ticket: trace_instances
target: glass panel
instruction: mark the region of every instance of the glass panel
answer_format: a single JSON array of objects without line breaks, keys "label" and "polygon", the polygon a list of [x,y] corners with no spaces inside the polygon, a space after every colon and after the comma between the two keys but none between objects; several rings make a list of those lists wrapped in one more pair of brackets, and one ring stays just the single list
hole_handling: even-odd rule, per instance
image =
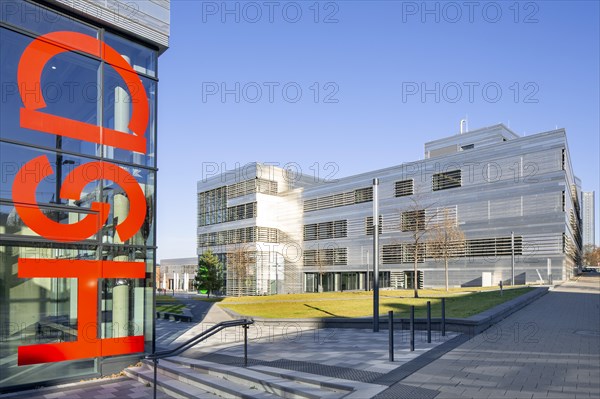
[{"label": "glass panel", "polygon": [[4,361],[0,362],[0,386],[28,384],[51,379],[77,376],[96,372],[95,360],[71,361],[54,364],[41,364],[25,366],[17,366],[17,347],[36,344],[70,342],[77,340],[77,280],[68,278],[17,278],[18,258],[51,259],[72,259],[95,258],[95,251],[45,247],[44,248],[0,246],[0,358]]},{"label": "glass panel", "polygon": [[[43,69],[40,80],[22,89],[26,98],[37,102],[43,98],[46,106],[36,110],[43,114],[54,115],[93,125],[98,125],[98,80],[99,62],[71,52],[59,54],[50,59]],[[0,37],[2,41],[0,48],[0,57],[3,61],[0,65],[0,84],[2,88],[2,116],[0,120],[0,137],[90,155],[100,155],[98,145],[94,143],[66,137],[62,137],[54,134],[21,127],[24,122],[20,115],[23,104],[17,81],[17,70],[21,54],[32,41],[29,37],[4,29],[0,29]]]},{"label": "glass panel", "polygon": [[[101,286],[101,338],[113,338],[129,336],[145,335],[146,349],[151,350],[148,346],[152,340],[153,287],[152,278],[153,273],[149,272],[145,279],[103,279]],[[125,248],[104,248],[102,258],[117,261],[153,262],[153,251],[146,251],[141,249]]]},{"label": "glass panel", "polygon": [[[85,158],[30,148],[11,144],[3,143],[0,147],[0,159],[2,159],[2,174],[0,182],[0,198],[12,201],[12,192],[15,178],[25,163],[41,156],[45,157],[46,167],[42,164],[24,168],[23,172],[29,176],[34,175],[38,185],[36,191],[36,201],[41,204],[60,204],[87,208],[89,203],[96,200],[99,189],[99,182],[93,179],[92,172],[90,167],[90,183],[83,188],[79,201],[59,199],[59,194],[63,186],[72,182],[71,177],[67,177],[74,169],[91,161]],[[40,178],[44,174],[49,174],[44,179]]]},{"label": "glass panel", "polygon": [[[146,204],[146,216],[141,226],[137,232],[132,238],[128,239],[125,243],[131,245],[146,246],[153,246],[155,241],[154,232],[154,203],[155,173],[144,168],[122,167],[126,171],[135,178],[145,196]],[[103,185],[102,202],[110,204],[110,212],[106,226],[104,227],[103,242],[110,244],[125,244],[118,235],[117,228],[118,224],[124,220],[131,213],[131,203],[129,198],[123,187],[113,181],[105,180]]]},{"label": "glass panel", "polygon": [[145,314],[151,323],[152,315],[152,287],[146,287],[146,279],[102,279],[102,299],[101,327],[100,329],[102,338],[114,338],[148,334],[151,341],[152,328],[151,324],[149,330],[144,326]]},{"label": "glass panel", "polygon": [[43,7],[20,0],[14,0],[12,1],[3,1],[0,6],[0,20],[4,21],[39,35],[45,34],[50,32],[65,31],[72,31],[87,34],[97,39],[99,31],[95,28],[77,21],[72,18],[62,15]]},{"label": "glass panel", "polygon": [[[40,235],[30,227],[29,227],[21,220],[20,216],[14,206],[10,204],[0,204],[0,235],[3,234],[17,236],[21,236],[40,237]],[[64,208],[57,208],[42,206],[38,207],[44,215],[49,219],[62,225],[71,224],[79,222],[90,215],[90,212],[84,212],[70,211]],[[96,233],[87,238],[89,240],[96,240]]]},{"label": "glass panel", "polygon": [[323,274],[322,275],[322,291],[325,292],[335,291],[335,282],[334,284],[335,278],[335,273],[325,273]]},{"label": "glass panel", "polygon": [[318,290],[318,285],[316,282],[316,275],[313,273],[305,273],[305,279],[306,285],[305,292],[317,292]]},{"label": "glass panel", "polygon": [[[107,66],[104,70],[104,94],[103,98],[104,106],[104,115],[103,126],[122,132],[133,134],[129,129],[129,125],[132,113],[136,103],[132,101],[131,96],[124,81],[121,77],[111,66]],[[142,86],[137,87],[136,90],[145,91],[149,105],[149,117],[147,129],[144,133],[146,140],[146,154],[139,153],[108,146],[105,147],[105,156],[111,159],[148,166],[155,166],[155,140],[156,82],[150,79],[141,77],[141,82]]]},{"label": "glass panel", "polygon": [[157,60],[157,52],[140,44],[129,41],[119,36],[107,32],[104,36],[105,42],[126,58],[135,71],[154,77],[156,76]]}]

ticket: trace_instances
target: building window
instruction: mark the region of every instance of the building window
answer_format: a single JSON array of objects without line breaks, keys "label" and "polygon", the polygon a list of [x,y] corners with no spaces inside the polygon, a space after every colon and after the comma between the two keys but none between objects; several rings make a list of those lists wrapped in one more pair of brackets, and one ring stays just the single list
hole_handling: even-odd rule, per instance
[{"label": "building window", "polygon": [[407,179],[409,180],[404,180],[396,182],[395,183],[395,197],[399,197],[406,196],[414,194],[414,183],[413,179]]},{"label": "building window", "polygon": [[347,248],[325,248],[321,249],[304,250],[304,266],[307,267],[339,266],[343,265],[347,265]]},{"label": "building window", "polygon": [[309,224],[304,226],[303,238],[305,242],[306,241],[318,240],[318,224]]},{"label": "building window", "polygon": [[436,191],[453,188],[462,186],[461,170],[453,170],[451,171],[434,174],[432,178],[432,187],[433,191]]},{"label": "building window", "polygon": [[[382,264],[389,264],[414,263],[415,251],[415,244],[405,243],[395,244],[383,245],[382,250]],[[417,262],[420,263],[424,262],[425,256],[425,244],[419,244],[417,251]]]},{"label": "building window", "polygon": [[304,226],[304,240],[306,241],[328,239],[339,238],[343,238],[347,237],[347,220],[340,220],[336,221],[332,221],[312,224],[308,224]]},{"label": "building window", "polygon": [[208,247],[218,245],[236,244],[258,242],[278,243],[283,241],[284,235],[280,230],[273,228],[252,226],[250,227],[207,233],[199,234],[197,241],[198,247]]},{"label": "building window", "polygon": [[409,211],[402,212],[401,225],[401,229],[403,232],[412,231],[417,231],[425,229],[425,210],[413,210]]},{"label": "building window", "polygon": [[390,245],[383,245],[382,250],[382,264],[398,264],[402,263],[402,244],[394,244]]},{"label": "building window", "polygon": [[251,179],[240,182],[227,186],[227,199],[235,198],[251,194],[258,193],[266,194],[271,195],[277,195],[278,190],[278,186],[277,182],[263,179]]},{"label": "building window", "polygon": [[467,144],[469,145],[465,145],[461,146],[461,150],[466,151],[464,150],[469,150],[474,149],[474,144]]},{"label": "building window", "polygon": [[334,194],[322,197],[308,199],[304,201],[304,212],[307,212],[337,207],[372,201],[373,195],[372,187],[369,187],[347,192]]},{"label": "building window", "polygon": [[354,191],[355,197],[355,203],[359,203],[368,202],[373,200],[373,189],[372,187],[368,187],[366,188],[358,189]]},{"label": "building window", "polygon": [[231,207],[226,207],[228,194],[227,187],[222,187],[204,192],[198,194],[197,208],[198,212],[197,222],[198,226],[203,226],[252,218],[257,217],[257,209],[256,202],[243,204]]},{"label": "building window", "polygon": [[[373,217],[367,217],[365,221],[365,227],[366,235],[373,235]],[[382,235],[382,226],[383,222],[382,215],[379,215],[378,233]]]},{"label": "building window", "polygon": [[[486,257],[509,256],[512,254],[511,243],[511,236],[507,237],[486,238],[478,239],[471,239],[466,241],[466,255],[470,257]],[[522,243],[522,236],[514,236],[514,245],[515,255],[522,255],[523,244]]]}]

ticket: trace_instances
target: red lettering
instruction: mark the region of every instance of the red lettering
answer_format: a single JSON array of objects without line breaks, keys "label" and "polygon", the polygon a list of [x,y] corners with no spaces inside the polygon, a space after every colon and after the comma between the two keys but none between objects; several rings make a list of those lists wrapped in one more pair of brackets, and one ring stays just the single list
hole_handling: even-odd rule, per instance
[{"label": "red lettering", "polygon": [[[20,112],[21,127],[124,149],[141,153],[146,153],[146,140],[144,136],[149,121],[149,108],[146,91],[138,75],[118,52],[109,46],[90,36],[80,33],[63,31],[50,33],[39,37],[26,48],[21,57],[18,68],[18,80],[21,96],[24,106]],[[52,57],[62,53],[75,50],[99,57],[111,64],[125,82],[132,98],[131,102],[133,107],[129,128],[134,135],[38,111],[46,106],[41,90],[40,80],[43,68]]]},{"label": "red lettering", "polygon": [[122,354],[144,351],[144,335],[119,338],[99,339],[95,337],[89,337],[89,325],[94,326],[93,330],[97,332],[98,298],[98,278],[145,278],[145,264],[141,262],[126,262],[79,260],[40,260],[23,258],[18,260],[18,277],[23,278],[41,277],[46,278],[78,278],[78,306],[77,310],[78,324],[78,340],[74,342],[43,344],[23,346],[18,347],[18,366],[26,365]]}]

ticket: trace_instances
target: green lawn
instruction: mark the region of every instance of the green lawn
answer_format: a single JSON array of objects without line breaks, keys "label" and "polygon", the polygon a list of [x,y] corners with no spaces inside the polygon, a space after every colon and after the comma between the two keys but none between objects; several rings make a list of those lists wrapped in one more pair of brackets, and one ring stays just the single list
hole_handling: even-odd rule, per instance
[{"label": "green lawn", "polygon": [[178,300],[174,297],[170,295],[156,295],[156,302],[178,302]]},{"label": "green lawn", "polygon": [[157,305],[156,307],[156,311],[159,312],[166,312],[178,314],[182,314],[184,306],[186,305],[180,304],[173,304],[171,305],[167,304],[163,304],[161,305]]},{"label": "green lawn", "polygon": [[[372,292],[331,292],[326,293],[278,295],[261,297],[248,297],[226,298],[218,305],[230,309],[242,315],[269,318],[358,317],[372,317]],[[426,317],[426,302],[431,300],[432,308],[432,317],[439,317],[441,313],[441,298],[446,296],[446,316],[462,318],[476,314],[530,291],[528,286],[504,290],[504,295],[500,297],[500,291],[494,290],[477,288],[473,289],[453,289],[449,292],[442,290],[419,290],[420,298],[413,298],[413,291],[409,290],[380,291],[380,314],[393,310],[396,317],[407,317],[411,305],[415,306],[415,317]]]},{"label": "green lawn", "polygon": [[192,299],[200,301],[213,303],[216,302],[220,302],[225,298],[219,297],[212,297],[208,298],[200,297],[195,297]]}]

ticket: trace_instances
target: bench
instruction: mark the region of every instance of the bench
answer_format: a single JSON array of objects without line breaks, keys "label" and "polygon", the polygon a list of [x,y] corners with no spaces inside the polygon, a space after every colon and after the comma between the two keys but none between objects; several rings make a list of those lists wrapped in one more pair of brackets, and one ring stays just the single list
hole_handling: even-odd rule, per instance
[{"label": "bench", "polygon": [[184,322],[192,322],[192,315],[190,314],[186,314],[185,309],[183,314],[172,313],[170,312],[157,312],[156,316],[157,318],[161,318],[166,320],[170,320]]}]

